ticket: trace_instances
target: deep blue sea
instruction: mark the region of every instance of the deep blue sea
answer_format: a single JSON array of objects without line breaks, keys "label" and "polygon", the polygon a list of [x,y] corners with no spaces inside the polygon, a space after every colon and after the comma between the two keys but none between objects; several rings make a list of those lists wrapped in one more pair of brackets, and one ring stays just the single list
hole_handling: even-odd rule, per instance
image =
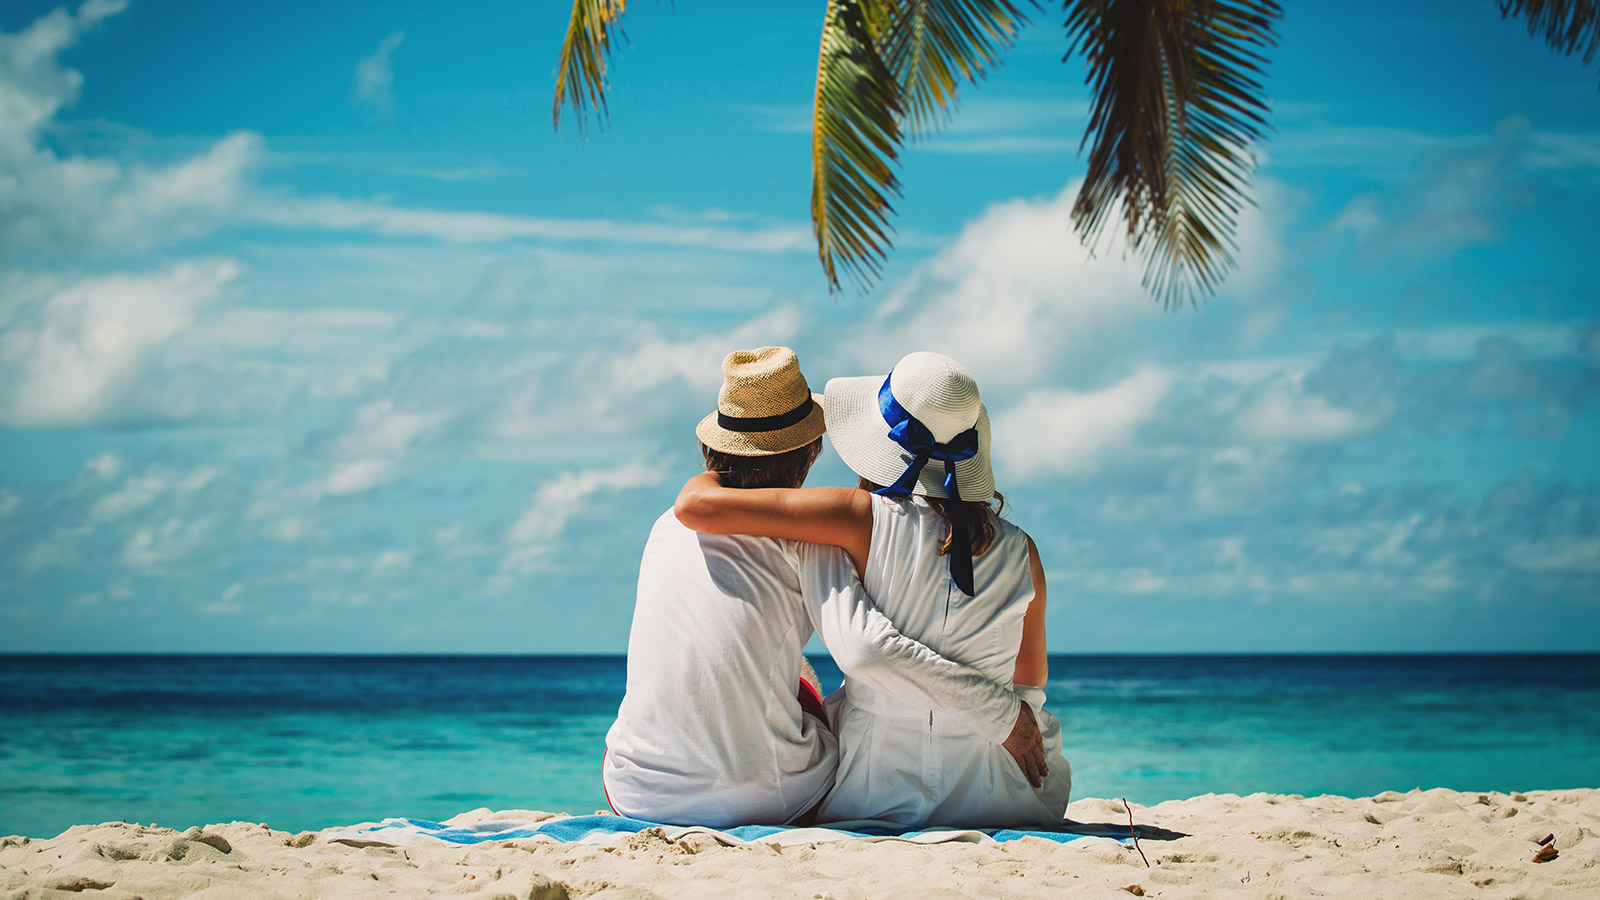
[{"label": "deep blue sea", "polygon": [[[76,823],[122,820],[177,827],[242,819],[293,831],[395,816],[442,818],[480,806],[592,812],[606,807],[598,776],[604,736],[623,692],[625,663],[621,657],[517,657],[0,656],[0,834],[51,836]],[[1063,721],[1076,796],[1123,796],[1145,804],[1210,792],[1365,795],[1421,787],[1503,791],[1600,786],[1600,655],[1498,656],[1065,656],[1052,658],[1048,705]],[[818,658],[817,667],[829,688],[840,680],[830,661]]]}]

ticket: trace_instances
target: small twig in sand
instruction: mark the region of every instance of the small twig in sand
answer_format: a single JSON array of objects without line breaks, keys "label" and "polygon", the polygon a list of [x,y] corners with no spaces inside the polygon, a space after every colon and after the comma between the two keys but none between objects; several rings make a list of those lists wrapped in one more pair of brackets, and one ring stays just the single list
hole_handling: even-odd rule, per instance
[{"label": "small twig in sand", "polygon": [[1147,868],[1151,867],[1147,858],[1140,847],[1130,805],[1125,797],[1121,799],[1128,813],[1129,821],[1130,835],[1134,843],[1135,848],[1138,852]]}]

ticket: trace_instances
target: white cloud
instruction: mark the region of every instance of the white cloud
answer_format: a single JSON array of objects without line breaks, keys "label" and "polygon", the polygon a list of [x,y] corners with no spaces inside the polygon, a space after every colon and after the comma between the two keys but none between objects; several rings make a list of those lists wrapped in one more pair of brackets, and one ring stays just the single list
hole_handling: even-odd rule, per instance
[{"label": "white cloud", "polygon": [[[791,306],[780,306],[725,332],[679,341],[667,340],[648,330],[637,335],[638,342],[629,352],[618,354],[612,368],[610,390],[634,391],[659,386],[679,378],[699,396],[713,395],[723,382],[721,367],[722,359],[733,350],[788,344],[800,330],[803,317],[799,309]],[[821,391],[821,381],[811,385],[812,391]],[[801,360],[802,371],[806,370],[806,360]]]},{"label": "white cloud", "polygon": [[496,551],[479,537],[474,530],[464,521],[457,521],[445,526],[431,528],[431,534],[436,550],[428,556],[434,560],[450,562],[492,554]]},{"label": "white cloud", "polygon": [[128,478],[118,491],[99,497],[89,511],[87,520],[97,523],[111,522],[148,505],[157,499],[168,486],[165,480],[159,476],[148,475]]},{"label": "white cloud", "polygon": [[397,31],[386,36],[372,53],[358,61],[355,70],[355,81],[356,99],[386,110],[393,102],[392,92],[393,76],[392,55],[401,45],[405,37],[404,32]]},{"label": "white cloud", "polygon": [[[253,277],[240,290],[240,303],[223,306],[194,322],[172,346],[171,360],[207,374],[207,379],[189,388],[188,413],[200,417],[242,410],[265,415],[279,414],[288,403],[355,398],[383,380],[393,363],[426,336],[421,330],[406,327],[411,318],[401,311],[360,308],[276,308],[245,303],[260,298],[269,302],[288,288]],[[336,299],[347,304],[353,298],[342,296]]]},{"label": "white cloud", "polygon": [[1351,232],[1358,242],[1365,242],[1382,224],[1382,219],[1379,213],[1378,198],[1376,194],[1369,193],[1354,196],[1328,225],[1329,230],[1336,233],[1346,231]]},{"label": "white cloud", "polygon": [[1523,541],[1508,548],[1504,554],[1510,563],[1520,569],[1542,573],[1580,575],[1600,575],[1600,537],[1571,534],[1556,534],[1548,537]]},{"label": "white cloud", "polygon": [[1600,171],[1600,133],[1564,133],[1541,131],[1532,131],[1528,136],[1529,145],[1525,160],[1530,167],[1560,171]]},{"label": "white cloud", "polygon": [[1141,289],[1139,266],[1117,260],[1093,259],[1071,230],[1071,212],[1078,183],[1072,183],[1051,199],[1015,200],[993,205],[963,228],[957,239],[895,289],[863,327],[853,327],[840,352],[851,361],[840,370],[885,371],[909,349],[937,350],[957,358],[973,372],[986,394],[1034,384],[1044,376],[1087,363],[1082,369],[1095,369],[1104,357],[1095,351],[1119,339],[1134,321],[1159,313]]},{"label": "white cloud", "polygon": [[1027,393],[1019,403],[996,416],[992,425],[996,463],[1005,469],[1007,482],[1054,474],[1076,475],[1095,471],[1108,455],[1126,446],[1139,425],[1148,418],[1168,392],[1174,379],[1169,372],[1150,367],[1100,391],[1042,390]]},{"label": "white cloud", "polygon": [[[395,293],[426,304],[460,291],[463,265],[440,250],[428,262],[446,259],[447,265],[411,265],[400,291],[388,291],[370,258],[329,259],[323,272],[301,274],[308,253],[299,248],[278,251],[278,270],[260,272],[226,309],[215,301],[241,271],[233,261],[179,263],[157,272],[92,277],[20,272],[0,266],[0,424],[30,427],[82,427],[282,414],[295,403],[360,396],[382,382],[397,359],[449,329],[487,343],[513,336],[506,323],[413,316],[391,309],[343,309],[351,282],[375,306],[393,302]],[[124,5],[93,2],[78,13],[52,12],[18,34],[0,34],[0,255],[48,267],[50,254],[69,253],[80,270],[103,254],[140,251],[230,224],[267,223],[298,231],[350,230],[394,238],[495,245],[523,241],[586,241],[763,254],[812,252],[809,231],[802,225],[764,223],[715,212],[698,221],[630,222],[555,219],[465,211],[397,208],[380,201],[297,197],[292,191],[260,192],[251,174],[263,151],[258,135],[233,134],[172,165],[147,165],[59,150],[57,115],[77,99],[83,79],[58,59],[88,27]],[[338,465],[317,487],[322,494],[360,492],[396,476],[398,458],[462,419],[447,405],[384,408],[383,422],[358,419],[330,456]],[[615,275],[614,257],[588,256],[584,273],[561,273],[591,283],[596,273]],[[671,365],[672,341],[641,334],[645,352]],[[469,253],[449,248],[456,258],[503,261],[505,247]],[[364,244],[399,255],[417,253],[398,240]],[[310,292],[292,308],[274,308],[271,301],[294,292]],[[386,60],[399,39],[392,35],[371,61]],[[531,289],[545,287],[516,284],[519,314]],[[668,269],[653,264],[647,273],[656,280]],[[682,254],[661,252],[669,268]],[[570,362],[574,341],[560,350]],[[619,317],[623,328],[642,330]]]},{"label": "white cloud", "polygon": [[204,488],[222,475],[223,471],[219,466],[205,466],[191,472],[176,483],[175,488],[180,495],[192,494]]},{"label": "white cloud", "polygon": [[[1581,136],[1535,132],[1527,120],[1514,114],[1498,121],[1490,134],[1455,138],[1420,136],[1412,142],[1422,159],[1422,165],[1386,165],[1390,173],[1405,173],[1407,182],[1354,197],[1328,227],[1331,232],[1349,231],[1368,254],[1380,259],[1395,256],[1425,257],[1447,255],[1465,247],[1498,244],[1506,238],[1508,226],[1518,213],[1535,203],[1541,179],[1554,170],[1593,170],[1600,153],[1574,154],[1569,150],[1581,143]],[[1350,159],[1392,158],[1392,148],[1383,148],[1379,155],[1352,153]]]},{"label": "white cloud", "polygon": [[242,583],[235,582],[222,591],[218,599],[212,602],[199,605],[197,609],[203,614],[214,615],[236,614],[244,611],[244,604],[238,600],[244,589]]},{"label": "white cloud", "polygon": [[554,479],[543,484],[531,495],[522,512],[507,530],[504,539],[507,544],[521,546],[547,541],[559,536],[565,529],[567,523],[591,496],[600,492],[611,492],[659,483],[662,476],[660,468],[641,461],[631,461],[611,468],[563,472]]},{"label": "white cloud", "polygon": [[[723,355],[734,348],[784,342],[800,328],[801,311],[783,304],[712,333],[663,317],[640,318],[598,311],[574,315],[555,326],[544,318],[510,318],[494,333],[467,332],[448,321],[415,320],[403,330],[425,337],[372,381],[360,402],[339,401],[336,423],[298,443],[307,459],[325,467],[316,478],[287,472],[263,482],[250,501],[248,515],[262,535],[294,542],[327,532],[329,521],[347,514],[350,505],[323,501],[368,492],[442,460],[483,459],[551,467],[545,471],[592,470],[638,474],[626,462],[650,453],[670,433],[678,454],[693,454],[693,422],[715,403]],[[569,516],[559,490],[611,491],[616,481],[589,472],[578,482],[558,480],[535,497],[541,505],[500,541],[484,538],[481,524],[445,520],[434,541],[441,551],[429,557],[438,563],[511,554],[513,569],[537,567]],[[316,347],[316,355],[350,352],[347,347]]]},{"label": "white cloud", "polygon": [[203,516],[192,520],[172,517],[155,526],[137,528],[129,537],[123,547],[121,557],[123,564],[131,568],[149,570],[179,561],[196,551],[209,535],[215,522],[213,517]]},{"label": "white cloud", "polygon": [[404,472],[400,461],[388,458],[366,457],[332,462],[320,475],[292,483],[283,475],[257,480],[243,511],[245,518],[258,523],[263,535],[276,541],[294,542],[325,533],[329,513],[322,506],[327,499],[359,495],[395,481]]},{"label": "white cloud", "polygon": [[[865,323],[850,323],[838,346],[838,371],[885,371],[909,349],[937,350],[957,358],[973,372],[989,401],[1042,385],[1098,379],[1115,358],[1133,355],[1137,324],[1162,316],[1160,306],[1142,286],[1143,262],[1135,255],[1123,256],[1116,244],[1097,254],[1084,247],[1073,230],[1071,212],[1080,182],[1073,181],[1051,198],[1013,200],[993,205],[964,226],[956,240],[891,290],[888,298]],[[1278,264],[1277,235],[1264,208],[1250,208],[1239,220],[1240,272],[1222,289],[1232,297],[1269,287]],[[1282,205],[1284,193],[1269,181],[1256,185],[1265,207]],[[1109,236],[1120,232],[1114,221],[1105,228]]]},{"label": "white cloud", "polygon": [[[201,260],[150,273],[130,273],[68,282],[20,302],[14,322],[0,329],[0,424],[47,424],[74,427],[168,423],[197,420],[226,421],[282,415],[296,404],[358,397],[383,380],[392,363],[449,321],[408,324],[410,317],[402,311],[340,308],[274,308],[247,304],[267,293],[269,301],[278,288],[255,277],[245,280],[236,262]],[[30,371],[46,386],[46,396],[30,399],[22,395]]]},{"label": "white cloud", "polygon": [[[107,566],[119,559],[123,566],[144,571],[157,570],[185,558],[211,543],[218,524],[230,518],[237,492],[223,480],[225,468],[208,464],[185,470],[154,463],[120,477],[128,466],[109,452],[90,459],[77,476],[67,480],[35,510],[26,532],[31,542],[25,545],[14,534],[11,554],[24,574],[57,568],[81,570],[86,559],[103,576],[116,574]],[[108,589],[112,598],[124,599],[131,588],[114,584]]]},{"label": "white cloud", "polygon": [[1388,535],[1379,543],[1368,550],[1365,556],[1366,564],[1372,566],[1409,567],[1416,564],[1417,558],[1408,548],[1409,543],[1423,521],[1421,515],[1413,515],[1394,524]]},{"label": "white cloud", "polygon": [[[293,515],[283,515],[263,525],[263,533],[272,539],[284,542],[296,542],[307,536],[309,525],[306,517]],[[250,506],[248,513],[251,517],[260,518],[269,516],[273,513],[257,501]]]},{"label": "white cloud", "polygon": [[[940,134],[962,135],[1014,133],[1020,131],[1077,132],[1090,113],[1090,103],[1085,99],[1068,100],[1054,99],[1001,98],[995,95],[977,92],[969,95],[969,99],[951,118]],[[1077,149],[1077,137],[1071,137],[1072,151]]]},{"label": "white cloud", "polygon": [[313,198],[260,197],[250,212],[250,217],[286,228],[368,232],[388,237],[423,237],[453,243],[499,243],[522,240],[587,241],[704,248],[732,252],[767,253],[792,253],[815,252],[810,229],[800,225],[767,226],[744,229],[731,227],[689,226],[673,223],[634,223],[595,219],[560,219],[479,212],[396,207],[380,202],[323,197]]},{"label": "white cloud", "polygon": [[433,410],[423,413],[399,407],[392,398],[384,397],[363,404],[356,408],[345,427],[328,441],[328,452],[337,457],[352,456],[398,460],[407,456],[415,443],[437,432],[449,417],[444,410]]},{"label": "white cloud", "polygon": [[333,466],[325,478],[313,486],[313,495],[324,494],[338,496],[365,492],[394,480],[399,475],[399,466],[395,461],[387,459],[367,458],[339,463]]},{"label": "white cloud", "polygon": [[119,520],[165,497],[184,501],[216,480],[223,472],[217,466],[202,466],[179,478],[175,473],[158,468],[147,469],[144,473],[128,477],[119,489],[98,497],[89,509],[86,518],[89,523],[103,524]]},{"label": "white cloud", "polygon": [[91,458],[84,463],[84,469],[92,472],[103,480],[113,478],[122,470],[123,462],[117,454],[111,451],[105,451]]},{"label": "white cloud", "polygon": [[7,518],[20,507],[24,499],[22,494],[8,487],[0,487],[0,518]]},{"label": "white cloud", "polygon": [[77,42],[84,32],[126,7],[126,3],[91,0],[74,16],[59,8],[15,34],[0,34],[0,211],[0,256],[59,252],[68,246],[78,252],[97,249],[137,250],[210,230],[231,213],[246,186],[246,175],[260,158],[261,138],[247,131],[228,135],[199,156],[165,167],[126,166],[110,157],[62,156],[44,140],[44,133],[61,111],[76,102],[83,82],[81,74],[60,64],[59,54]]},{"label": "white cloud", "polygon": [[1512,135],[1521,146],[1520,162],[1530,169],[1568,176],[1594,174],[1600,167],[1600,136],[1593,132],[1565,132],[1536,129],[1523,117],[1512,115],[1497,122],[1491,134],[1451,134],[1396,127],[1301,124],[1282,114],[1282,102],[1275,103],[1279,128],[1268,147],[1271,165],[1278,167],[1336,168],[1391,179],[1398,173],[1410,173],[1453,155],[1465,156],[1480,153],[1488,144]]},{"label": "white cloud", "polygon": [[311,596],[312,602],[319,604],[334,605],[363,606],[369,604],[372,598],[369,592],[353,592],[325,589],[313,590]]},{"label": "white cloud", "polygon": [[119,188],[106,193],[104,207],[96,210],[97,226],[104,239],[136,248],[208,231],[235,211],[249,187],[246,176],[262,156],[263,140],[253,132],[232,132],[217,142],[206,153],[165,168],[130,167],[124,174]]},{"label": "white cloud", "polygon": [[130,411],[120,407],[135,375],[148,365],[159,362],[159,349],[191,324],[202,308],[216,300],[241,269],[231,260],[180,263],[154,274],[105,276],[85,279],[46,298],[33,320],[0,335],[0,371],[6,375],[0,388],[0,423],[26,427],[73,427],[125,417]]},{"label": "white cloud", "polygon": [[1306,443],[1338,441],[1370,431],[1386,418],[1389,411],[1387,404],[1381,402],[1364,411],[1336,406],[1323,396],[1306,392],[1303,385],[1304,373],[1289,373],[1261,385],[1234,420],[1234,429],[1247,441]]},{"label": "white cloud", "polygon": [[[1036,153],[1071,155],[1079,150],[1079,133],[1089,113],[1087,100],[1004,98],[969,89],[963,107],[928,133],[913,138],[909,153],[927,152],[974,155],[1006,155]],[[750,106],[747,110],[755,116],[758,130],[809,135],[812,121],[810,106]]]},{"label": "white cloud", "polygon": [[73,529],[58,527],[34,542],[22,556],[21,567],[25,575],[53,568],[65,568],[73,565],[78,561],[77,540],[80,535]]},{"label": "white cloud", "polygon": [[1413,168],[1417,158],[1429,152],[1466,149],[1482,141],[1478,136],[1437,134],[1417,129],[1364,125],[1353,126],[1317,124],[1297,126],[1282,125],[1269,144],[1271,166],[1356,167],[1372,170],[1407,170]]},{"label": "white cloud", "polygon": [[[735,349],[793,342],[799,336],[804,316],[795,306],[781,305],[721,329],[685,328],[678,322],[599,314],[572,317],[558,335],[542,335],[535,353],[526,348],[512,354],[500,349],[461,361],[436,373],[438,353],[424,351],[429,368],[426,374],[427,396],[410,402],[433,406],[447,402],[477,439],[477,452],[488,458],[570,466],[602,466],[616,463],[668,438],[683,447],[694,448],[693,423],[715,406],[723,356]],[[462,401],[462,389],[439,391],[434,385],[455,383],[468,378],[474,400]],[[818,360],[802,356],[802,366],[820,390]],[[499,348],[522,347],[522,343],[498,342]]]},{"label": "white cloud", "polygon": [[[0,211],[0,255],[35,253],[142,250],[207,233],[226,224],[262,222],[296,230],[358,231],[388,237],[419,237],[452,243],[498,243],[533,240],[626,243],[765,254],[814,252],[809,227],[797,224],[753,226],[557,219],[468,211],[395,207],[383,202],[260,192],[252,177],[265,152],[260,135],[242,131],[228,135],[197,156],[166,167],[127,165],[107,156],[61,155],[42,138],[60,111],[76,101],[83,81],[80,73],[62,66],[57,56],[88,28],[127,5],[92,1],[74,18],[61,9],[46,15],[18,34],[0,34]],[[389,58],[403,37],[397,31],[357,68],[358,93],[375,103],[387,97],[392,77]]]},{"label": "white cloud", "polygon": [[637,460],[608,468],[564,472],[543,484],[529,496],[520,515],[508,528],[502,538],[507,550],[501,561],[497,588],[502,589],[508,584],[508,576],[527,576],[545,567],[555,542],[565,530],[570,520],[584,510],[596,495],[658,484],[663,476],[662,467]]},{"label": "white cloud", "polygon": [[1073,573],[1074,578],[1092,590],[1124,595],[1147,596],[1161,593],[1170,585],[1170,579],[1156,574],[1146,567]]},{"label": "white cloud", "polygon": [[[1526,321],[1486,324],[1438,325],[1425,329],[1401,329],[1394,332],[1396,351],[1407,356],[1435,360],[1470,360],[1477,356],[1485,342],[1511,341],[1532,356],[1544,358],[1563,358],[1571,356],[1575,342],[1581,340],[1573,323]],[[1342,340],[1357,340],[1365,335],[1351,333],[1336,336]]]},{"label": "white cloud", "polygon": [[413,563],[414,551],[389,549],[380,553],[374,561],[368,573],[369,578],[398,575],[410,569]]},{"label": "white cloud", "polygon": [[83,79],[80,73],[60,66],[56,57],[61,51],[76,44],[84,33],[98,26],[103,19],[121,12],[127,5],[126,0],[90,0],[80,7],[76,16],[60,7],[39,18],[21,32],[10,34],[0,33],[0,162],[7,162],[30,155],[41,128],[54,117],[61,108],[76,102]]}]

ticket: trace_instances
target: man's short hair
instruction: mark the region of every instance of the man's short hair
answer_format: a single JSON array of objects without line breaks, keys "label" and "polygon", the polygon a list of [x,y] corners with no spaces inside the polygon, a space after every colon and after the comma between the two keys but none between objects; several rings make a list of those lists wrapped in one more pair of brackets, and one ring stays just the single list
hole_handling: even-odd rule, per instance
[{"label": "man's short hair", "polygon": [[737,488],[797,488],[802,486],[809,470],[820,454],[822,441],[819,437],[810,443],[789,451],[773,455],[751,456],[740,456],[713,449],[702,443],[701,448],[707,469],[717,474],[725,486]]}]

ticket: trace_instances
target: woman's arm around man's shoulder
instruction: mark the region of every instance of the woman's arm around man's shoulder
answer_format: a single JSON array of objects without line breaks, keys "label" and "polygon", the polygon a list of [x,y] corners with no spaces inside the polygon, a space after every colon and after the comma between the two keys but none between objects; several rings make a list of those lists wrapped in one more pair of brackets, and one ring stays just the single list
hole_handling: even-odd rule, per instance
[{"label": "woman's arm around man's shoulder", "polygon": [[806,488],[732,488],[724,486],[714,472],[704,472],[686,481],[674,505],[674,514],[683,525],[700,533],[760,535],[842,547],[852,558],[859,574],[864,569],[872,531],[872,494],[853,488],[828,487]]}]

